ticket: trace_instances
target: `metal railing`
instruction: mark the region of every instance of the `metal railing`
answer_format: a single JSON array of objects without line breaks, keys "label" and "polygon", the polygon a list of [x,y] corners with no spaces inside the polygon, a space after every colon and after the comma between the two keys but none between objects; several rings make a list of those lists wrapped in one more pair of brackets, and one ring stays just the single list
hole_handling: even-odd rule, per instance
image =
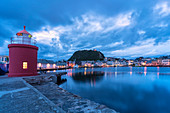
[{"label": "metal railing", "polygon": [[36,45],[36,40],[34,39],[32,39],[28,37],[11,37],[11,44],[25,44],[32,45]]}]

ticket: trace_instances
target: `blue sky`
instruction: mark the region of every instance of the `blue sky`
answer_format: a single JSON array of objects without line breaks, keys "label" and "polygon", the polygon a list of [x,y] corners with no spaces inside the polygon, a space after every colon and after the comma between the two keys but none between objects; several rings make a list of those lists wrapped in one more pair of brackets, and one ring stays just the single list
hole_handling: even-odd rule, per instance
[{"label": "blue sky", "polygon": [[154,56],[169,55],[170,53],[170,1],[166,0],[131,0],[127,2],[127,0],[0,0],[0,55],[8,55],[8,50],[7,46],[10,42],[10,37],[13,37],[18,31],[22,30],[24,25],[26,26],[26,30],[30,32],[37,41],[37,45],[39,48],[38,58],[43,58],[55,60],[60,59],[68,59],[74,52],[78,50],[91,49],[96,49],[102,52],[107,57],[116,57],[133,58],[142,56],[146,57],[150,56]]}]

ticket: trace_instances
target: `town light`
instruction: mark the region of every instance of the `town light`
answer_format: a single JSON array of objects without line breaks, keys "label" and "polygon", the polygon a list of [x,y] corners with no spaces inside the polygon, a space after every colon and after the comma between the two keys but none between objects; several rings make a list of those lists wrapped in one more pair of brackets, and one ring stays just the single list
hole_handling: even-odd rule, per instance
[{"label": "town light", "polygon": [[56,66],[56,64],[53,64],[53,68],[57,67]]},{"label": "town light", "polygon": [[47,68],[51,67],[50,66],[49,62],[47,65]]},{"label": "town light", "polygon": [[38,67],[41,67],[41,63],[38,63]]}]

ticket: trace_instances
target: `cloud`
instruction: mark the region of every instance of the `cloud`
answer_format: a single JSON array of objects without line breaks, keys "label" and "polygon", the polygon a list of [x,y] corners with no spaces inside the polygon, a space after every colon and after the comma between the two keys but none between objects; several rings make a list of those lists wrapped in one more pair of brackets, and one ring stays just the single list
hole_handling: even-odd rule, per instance
[{"label": "cloud", "polygon": [[121,42],[117,42],[106,45],[106,47],[114,47],[120,45],[121,45],[125,42],[123,41],[119,41]]},{"label": "cloud", "polygon": [[57,55],[53,53],[48,53],[50,54],[45,54],[44,57],[52,57],[52,58],[56,56],[57,56]]},{"label": "cloud", "polygon": [[117,28],[129,26],[131,24],[132,12],[130,12],[126,14],[121,14],[114,20],[116,20],[115,25]]},{"label": "cloud", "polygon": [[133,11],[130,11],[130,12],[119,14],[118,16],[109,18],[104,20],[103,25],[104,26],[106,26],[104,32],[103,30],[104,33],[118,29],[123,28],[124,28],[131,25],[133,22],[133,18],[132,17]]},{"label": "cloud", "polygon": [[1,47],[0,45],[0,55],[8,55],[9,54],[8,51],[8,44],[9,44],[11,43],[7,40],[6,39]]},{"label": "cloud", "polygon": [[154,6],[154,11],[158,13],[159,15],[165,17],[163,16],[167,16],[170,15],[170,7],[169,2],[163,1],[165,2],[163,2],[156,4],[155,8]]},{"label": "cloud", "polygon": [[157,24],[152,27],[156,27],[163,28],[168,27],[168,24],[166,23],[159,23],[161,24]]},{"label": "cloud", "polygon": [[[113,47],[124,43],[122,42],[124,41],[112,43],[106,46],[99,44],[88,42],[90,41],[99,39],[106,38],[105,33],[109,34],[114,31],[121,29],[121,30],[132,24],[132,14],[133,12],[129,11],[131,12],[122,13],[115,16],[108,17],[94,13],[87,13],[82,15],[78,17],[72,18],[72,24],[68,25],[61,25],[53,27],[49,26],[50,25],[44,26],[38,31],[32,33],[33,35],[36,39],[39,45],[40,44],[45,45],[50,47],[51,49],[52,50],[48,52],[54,53],[54,49],[52,48],[57,48],[56,52],[57,51],[60,51],[60,53],[65,53],[70,54],[70,53],[80,49],[99,49],[103,47]],[[77,46],[81,45],[81,47]],[[101,37],[99,38],[96,37]],[[98,42],[101,43],[103,42]],[[49,54],[45,55],[46,56]]]},{"label": "cloud", "polygon": [[143,30],[139,30],[138,33],[140,35],[144,35],[146,32]]},{"label": "cloud", "polygon": [[96,46],[95,46],[89,49],[97,49],[102,47],[102,45],[98,45]]},{"label": "cloud", "polygon": [[58,41],[56,43],[58,42],[61,47],[61,43],[59,42],[60,40],[60,34],[64,33],[70,30],[70,29],[66,27],[68,26],[59,26],[55,27],[45,26],[46,27],[42,27],[40,31],[36,32],[33,32],[33,37],[35,37],[38,43],[39,43],[47,45],[52,45],[52,39],[56,38],[54,39],[57,39],[54,41]]},{"label": "cloud", "polygon": [[[32,1],[34,0],[16,2],[18,1],[9,0],[7,1],[0,1],[0,44],[1,42],[0,52],[7,55],[8,51],[7,45],[2,44],[6,41],[10,41],[10,37],[15,36],[16,32],[22,30],[24,25],[27,25],[26,30],[32,34],[34,38],[36,38],[39,49],[38,54],[39,58],[48,58],[56,60],[55,55],[58,54],[60,60],[61,58],[68,59],[75,51],[85,49],[96,49],[102,52],[107,56],[111,55],[110,53],[114,51],[118,56],[125,56],[132,57],[139,55],[144,54],[143,51],[146,51],[145,55],[152,55],[160,54],[165,55],[168,49],[166,45],[166,51],[164,48],[169,39],[170,29],[169,23],[170,23],[169,15],[170,17],[170,2],[167,0],[156,0],[156,2],[145,0],[132,0],[125,4],[125,0],[117,0],[119,1],[111,0],[87,0],[83,1],[75,0],[70,1],[66,0],[58,1],[48,1],[42,0]],[[125,50],[137,50],[137,52],[130,52]],[[161,48],[160,51],[156,48],[158,46]],[[33,4],[37,7],[29,7],[33,5]],[[163,45],[162,49],[160,44],[164,44]],[[115,51],[120,50],[120,53]]]},{"label": "cloud", "polygon": [[83,36],[88,35],[95,32],[100,33],[106,33],[117,29],[126,27],[130,25],[131,23],[132,25],[132,17],[133,11],[128,11],[130,12],[123,13],[116,16],[111,17],[107,17],[105,16],[99,15],[92,13],[88,13],[81,15],[83,16],[72,18],[73,23],[74,22],[72,26],[74,29],[74,30],[83,32],[82,35]]},{"label": "cloud", "polygon": [[149,56],[162,55],[162,54],[166,55],[170,53],[169,45],[170,43],[170,38],[165,42],[159,42],[157,45],[155,41],[157,39],[151,38],[150,39],[138,41],[133,46],[123,49],[112,51],[111,54],[115,56],[121,56],[121,57],[125,56],[134,57],[145,56]]}]

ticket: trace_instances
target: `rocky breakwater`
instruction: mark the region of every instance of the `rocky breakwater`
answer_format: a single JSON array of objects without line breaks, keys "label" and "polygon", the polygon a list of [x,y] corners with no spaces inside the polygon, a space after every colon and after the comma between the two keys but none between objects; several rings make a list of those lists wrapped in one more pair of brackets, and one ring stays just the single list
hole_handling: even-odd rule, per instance
[{"label": "rocky breakwater", "polygon": [[26,78],[24,78],[25,81],[34,87],[45,96],[52,102],[57,106],[62,109],[66,112],[73,113],[108,113],[116,113],[116,111],[98,103],[97,103],[73,94],[61,88],[56,84],[55,85],[54,80],[55,82],[54,77],[55,79],[54,75],[50,74],[52,75],[45,75],[37,76]]}]

